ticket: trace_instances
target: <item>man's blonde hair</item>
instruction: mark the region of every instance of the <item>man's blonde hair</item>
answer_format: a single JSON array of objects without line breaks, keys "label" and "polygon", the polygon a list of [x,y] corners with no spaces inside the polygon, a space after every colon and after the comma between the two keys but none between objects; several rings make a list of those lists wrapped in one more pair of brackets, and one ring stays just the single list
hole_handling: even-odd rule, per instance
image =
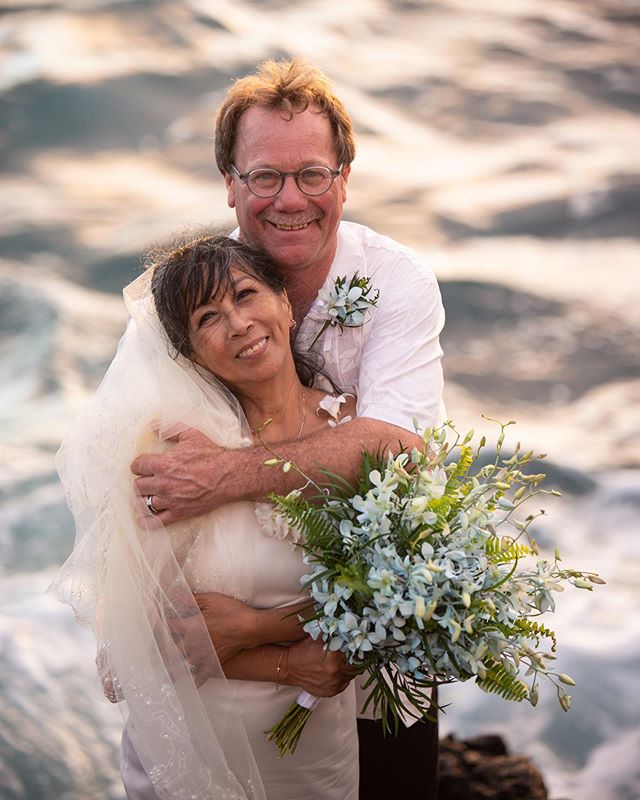
[{"label": "man's blonde hair", "polygon": [[251,107],[256,106],[278,111],[292,119],[293,115],[312,107],[328,117],[333,133],[335,152],[339,165],[349,166],[355,155],[355,146],[351,119],[344,106],[335,94],[328,79],[320,69],[299,58],[277,61],[270,59],[260,64],[256,73],[236,80],[229,89],[217,113],[215,129],[215,153],[217,165],[221,172],[228,172],[233,161],[238,127],[242,114]]}]

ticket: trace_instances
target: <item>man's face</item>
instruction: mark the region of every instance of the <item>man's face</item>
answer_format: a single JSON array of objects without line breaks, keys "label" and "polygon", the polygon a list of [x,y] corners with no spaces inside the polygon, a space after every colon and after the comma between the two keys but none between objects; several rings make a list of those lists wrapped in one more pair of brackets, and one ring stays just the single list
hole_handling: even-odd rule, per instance
[{"label": "man's face", "polygon": [[[260,198],[251,193],[244,182],[229,173],[225,174],[229,206],[235,208],[242,240],[264,248],[285,272],[310,270],[316,279],[324,279],[332,263],[337,243],[337,230],[346,196],[346,187],[349,171],[347,166],[325,194],[312,197],[301,192],[292,176],[287,178],[279,194],[270,198]],[[235,166],[242,175],[256,168],[270,168],[285,172],[293,172],[308,166],[325,166],[334,170],[338,168],[330,123],[326,116],[309,109],[296,114],[289,120],[278,112],[260,107],[252,107],[244,113],[240,120],[235,151]]]}]

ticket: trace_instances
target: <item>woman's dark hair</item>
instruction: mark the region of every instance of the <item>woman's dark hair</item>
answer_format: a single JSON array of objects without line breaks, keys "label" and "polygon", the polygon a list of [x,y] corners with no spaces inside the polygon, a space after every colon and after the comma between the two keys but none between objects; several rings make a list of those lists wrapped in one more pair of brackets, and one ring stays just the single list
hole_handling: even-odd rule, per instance
[{"label": "woman's dark hair", "polygon": [[[275,263],[266,252],[221,234],[212,234],[192,238],[182,235],[166,246],[155,247],[144,258],[144,267],[153,270],[151,287],[158,316],[170,342],[177,353],[192,359],[192,349],[189,336],[191,316],[195,310],[215,296],[226,293],[232,284],[231,269],[238,269],[255,278],[276,294],[281,295],[285,292],[284,282]],[[297,353],[291,346],[297,374],[303,385],[310,386],[321,368],[313,355]]]}]

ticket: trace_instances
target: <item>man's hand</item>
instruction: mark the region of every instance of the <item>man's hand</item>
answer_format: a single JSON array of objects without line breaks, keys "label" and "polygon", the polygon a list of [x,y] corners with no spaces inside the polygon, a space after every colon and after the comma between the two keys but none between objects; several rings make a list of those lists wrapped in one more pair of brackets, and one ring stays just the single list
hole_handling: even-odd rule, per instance
[{"label": "man's hand", "polygon": [[139,476],[135,482],[137,492],[142,498],[151,497],[153,506],[157,511],[156,518],[165,525],[181,520],[194,518],[210,512],[219,506],[236,498],[230,495],[231,481],[235,451],[229,451],[215,444],[197,429],[189,428],[168,440],[176,444],[172,449],[161,455],[142,455],[136,458],[131,465],[132,472]]},{"label": "man's hand", "polygon": [[282,682],[291,685],[299,686],[316,697],[329,697],[341,693],[358,672],[355,668],[349,665],[344,653],[325,651],[322,640],[315,641],[308,636],[304,639],[288,648],[286,652],[286,659],[283,665],[284,673]]}]

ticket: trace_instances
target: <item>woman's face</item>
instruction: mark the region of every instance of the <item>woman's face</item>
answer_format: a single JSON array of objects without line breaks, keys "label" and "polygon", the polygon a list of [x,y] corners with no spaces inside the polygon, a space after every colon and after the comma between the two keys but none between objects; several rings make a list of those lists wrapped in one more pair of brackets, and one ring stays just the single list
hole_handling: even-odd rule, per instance
[{"label": "woman's face", "polygon": [[212,298],[193,312],[190,319],[190,341],[192,349],[192,360],[208,370],[239,395],[251,394],[257,385],[274,378],[282,371],[293,365],[290,345],[291,309],[286,294],[277,294],[255,277],[239,269],[232,268],[228,290]]}]

